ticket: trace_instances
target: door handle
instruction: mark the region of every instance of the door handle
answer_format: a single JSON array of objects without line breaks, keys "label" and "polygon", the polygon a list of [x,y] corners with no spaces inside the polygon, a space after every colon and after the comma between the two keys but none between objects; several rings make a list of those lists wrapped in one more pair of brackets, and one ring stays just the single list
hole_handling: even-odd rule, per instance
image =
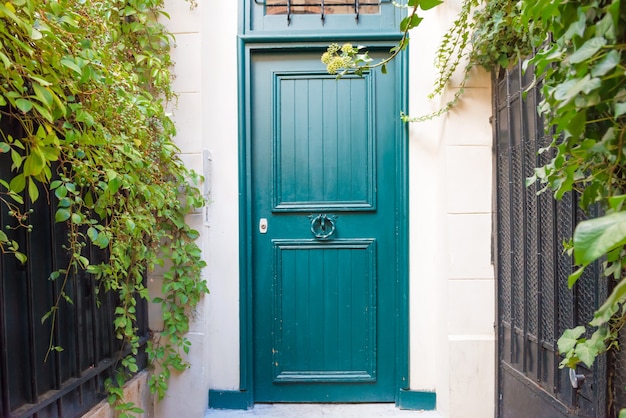
[{"label": "door handle", "polygon": [[317,215],[310,215],[309,218],[311,222],[311,232],[317,239],[321,240],[325,240],[330,238],[336,231],[336,227],[335,223],[338,216],[330,214],[319,214]]}]

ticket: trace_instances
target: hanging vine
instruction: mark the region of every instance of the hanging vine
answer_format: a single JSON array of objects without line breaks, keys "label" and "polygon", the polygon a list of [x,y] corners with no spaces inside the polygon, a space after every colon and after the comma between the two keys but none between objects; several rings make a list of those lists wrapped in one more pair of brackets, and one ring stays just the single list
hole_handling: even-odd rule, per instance
[{"label": "hanging vine", "polygon": [[[540,182],[544,192],[553,192],[556,199],[561,199],[565,193],[578,192],[580,207],[586,210],[593,206],[600,208],[602,216],[579,223],[566,250],[571,253],[578,268],[568,279],[568,286],[574,286],[586,267],[598,260],[602,260],[603,272],[609,281],[610,294],[600,305],[591,322],[565,331],[558,342],[559,353],[564,357],[560,367],[574,367],[581,362],[591,367],[599,355],[612,348],[618,348],[618,334],[626,322],[626,67],[624,55],[626,47],[626,3],[619,0],[572,1],[550,0],[465,0],[452,27],[445,35],[437,54],[435,64],[440,72],[432,94],[440,94],[448,84],[454,71],[463,63],[465,76],[452,101],[433,114],[414,118],[403,116],[404,121],[422,121],[446,113],[461,97],[470,69],[477,64],[491,71],[509,67],[523,60],[525,71],[533,71],[536,79],[541,79],[543,99],[538,110],[545,120],[546,133],[553,138],[551,146],[556,156],[545,166],[537,168],[528,183]],[[323,61],[336,73],[361,72],[375,67],[363,49],[332,46]],[[422,5],[435,6],[442,2],[434,1],[409,0],[407,4],[411,12],[401,26],[403,37],[399,47],[406,48],[409,31],[422,21],[415,16]],[[619,417],[626,417],[626,410],[622,410]]]},{"label": "hanging vine", "polygon": [[[172,139],[176,129],[163,108],[172,99],[169,50],[173,38],[157,20],[163,13],[163,0],[8,0],[0,5],[0,116],[18,122],[24,135],[16,137],[0,132],[0,153],[11,155],[11,177],[0,179],[0,204],[4,205],[13,221],[0,232],[0,250],[24,263],[29,261],[11,237],[15,229],[32,230],[28,217],[39,215],[22,209],[26,200],[47,199],[40,192],[50,190],[56,209],[55,220],[68,226],[67,249],[69,262],[49,276],[60,283],[56,303],[42,319],[55,327],[58,306],[72,301],[64,291],[69,276],[83,270],[95,277],[102,290],[119,294],[120,305],[115,310],[114,327],[121,349],[129,350],[131,354],[121,359],[114,379],[107,382],[111,402],[119,401],[118,410],[136,412],[134,405],[122,403],[121,386],[129,374],[138,370],[135,359],[139,346],[136,311],[138,298],[149,298],[144,279],[147,269],[166,264],[170,269],[164,276],[161,298],[154,301],[162,305],[164,328],[148,345],[149,360],[159,368],[150,379],[151,389],[163,397],[172,368],[179,371],[188,367],[182,356],[191,345],[184,335],[189,330],[189,316],[208,288],[200,273],[204,265],[199,247],[193,242],[199,235],[185,223],[185,214],[206,204],[196,185],[199,177],[184,167]],[[89,259],[84,249],[89,244],[106,250],[108,257],[104,263]],[[51,333],[49,350],[62,350]]]}]

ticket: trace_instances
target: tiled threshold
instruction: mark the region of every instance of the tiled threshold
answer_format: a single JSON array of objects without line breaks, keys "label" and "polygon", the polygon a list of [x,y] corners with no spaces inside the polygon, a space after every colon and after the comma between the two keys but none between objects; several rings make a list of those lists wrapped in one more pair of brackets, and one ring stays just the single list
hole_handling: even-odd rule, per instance
[{"label": "tiled threshold", "polygon": [[247,410],[235,410],[209,409],[204,418],[225,418],[248,417],[294,418],[376,418],[381,417],[388,418],[441,418],[441,415],[434,411],[399,410],[394,404],[381,403],[379,404],[256,404],[253,409]]}]

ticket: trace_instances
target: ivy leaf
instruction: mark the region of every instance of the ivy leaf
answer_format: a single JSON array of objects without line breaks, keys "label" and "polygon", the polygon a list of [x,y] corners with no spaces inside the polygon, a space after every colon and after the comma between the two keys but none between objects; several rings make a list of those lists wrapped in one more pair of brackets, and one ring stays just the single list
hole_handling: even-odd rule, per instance
[{"label": "ivy leaf", "polygon": [[619,303],[621,303],[626,293],[626,280],[623,279],[614,287],[610,295],[598,310],[594,313],[594,319],[589,323],[594,326],[598,326],[607,323],[610,319],[619,309]]},{"label": "ivy leaf", "polygon": [[615,111],[614,118],[616,118],[616,119],[625,113],[626,113],[626,102],[617,102],[614,107]]},{"label": "ivy leaf", "polygon": [[569,57],[569,63],[572,64],[580,63],[590,58],[605,45],[606,45],[607,41],[604,37],[596,37],[588,40],[577,50]]},{"label": "ivy leaf", "polygon": [[437,6],[443,3],[443,1],[441,0],[421,0],[419,3],[419,7],[423,10],[428,10]]},{"label": "ivy leaf", "polygon": [[584,265],[580,267],[573,273],[568,277],[568,287],[571,289],[581,276],[585,269]]},{"label": "ivy leaf", "polygon": [[585,326],[577,326],[576,328],[570,329],[565,330],[564,332],[557,342],[558,348],[559,353],[564,354],[570,351],[575,347],[578,342],[578,340],[585,331]]},{"label": "ivy leaf", "polygon": [[620,54],[615,50],[611,50],[601,61],[592,68],[591,73],[592,77],[599,77],[604,75],[613,69],[619,64],[620,60]]},{"label": "ivy leaf", "polygon": [[401,21],[400,25],[400,29],[403,33],[404,32],[411,29],[416,27],[420,24],[423,19],[416,14],[412,14],[412,15],[406,17]]},{"label": "ivy leaf", "polygon": [[574,351],[575,355],[584,363],[589,367],[592,367],[593,363],[599,352],[598,348],[595,346],[591,340],[587,340],[577,345]]},{"label": "ivy leaf", "polygon": [[583,221],[575,228],[573,240],[574,244],[574,256],[576,264],[581,265],[588,265],[613,249],[626,244],[626,210],[596,218]]}]

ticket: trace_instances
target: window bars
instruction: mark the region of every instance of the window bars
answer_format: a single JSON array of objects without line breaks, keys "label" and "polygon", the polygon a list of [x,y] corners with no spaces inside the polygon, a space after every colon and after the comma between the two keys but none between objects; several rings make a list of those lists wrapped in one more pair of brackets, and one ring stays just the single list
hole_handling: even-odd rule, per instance
[{"label": "window bars", "polygon": [[355,20],[358,21],[361,14],[375,14],[379,13],[380,7],[380,3],[385,2],[380,0],[263,0],[255,0],[255,4],[264,5],[266,14],[271,15],[286,15],[288,24],[291,22],[292,15],[297,14],[319,14],[323,23],[327,15],[336,14],[354,14]]}]

